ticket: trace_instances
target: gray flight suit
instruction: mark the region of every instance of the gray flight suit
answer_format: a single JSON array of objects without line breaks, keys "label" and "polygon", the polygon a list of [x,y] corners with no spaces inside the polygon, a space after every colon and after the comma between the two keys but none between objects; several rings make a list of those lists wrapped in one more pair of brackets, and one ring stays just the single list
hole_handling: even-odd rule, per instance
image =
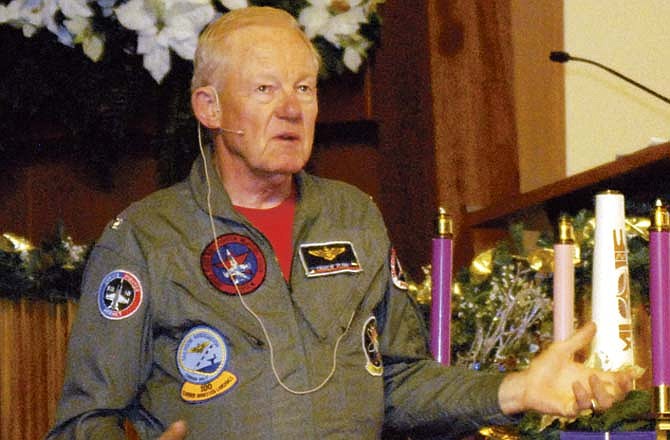
[{"label": "gray flight suit", "polygon": [[[131,419],[142,439],[157,438],[170,423],[183,418],[189,426],[189,439],[380,439],[383,428],[397,431],[414,430],[447,439],[476,429],[479,425],[509,422],[501,413],[496,395],[502,376],[446,367],[431,360],[426,343],[425,325],[408,295],[390,274],[390,243],[380,213],[369,197],[350,185],[300,173],[296,174],[297,200],[293,232],[294,251],[290,281],[286,283],[268,240],[234,209],[209,159],[196,161],[188,179],[132,205],[107,227],[92,253],[85,273],[78,313],[69,344],[66,377],[55,426],[47,438],[123,439],[122,419]],[[206,169],[210,170],[214,231],[208,213]],[[335,367],[331,379],[317,391],[299,394],[321,385]],[[299,393],[289,392],[277,382],[275,371],[285,386]],[[235,289],[232,279],[237,281],[241,296]]]}]

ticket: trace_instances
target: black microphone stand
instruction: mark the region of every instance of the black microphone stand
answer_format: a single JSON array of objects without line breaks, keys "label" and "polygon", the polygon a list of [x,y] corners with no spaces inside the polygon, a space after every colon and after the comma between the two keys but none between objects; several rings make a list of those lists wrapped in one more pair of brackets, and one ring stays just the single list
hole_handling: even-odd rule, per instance
[{"label": "black microphone stand", "polygon": [[560,51],[552,51],[549,57],[552,62],[564,63],[568,61],[578,61],[594,65],[624,80],[669,104],[670,104],[670,99],[658,93],[622,74],[613,69],[594,61],[588,59],[572,56],[566,52]]}]

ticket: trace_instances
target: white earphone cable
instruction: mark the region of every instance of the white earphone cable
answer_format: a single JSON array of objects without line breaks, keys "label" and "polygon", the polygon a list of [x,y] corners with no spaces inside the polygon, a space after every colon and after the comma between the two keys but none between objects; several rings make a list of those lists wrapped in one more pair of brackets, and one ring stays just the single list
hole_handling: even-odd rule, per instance
[{"label": "white earphone cable", "polygon": [[[276,379],[280,386],[290,393],[297,395],[304,395],[313,393],[324,387],[332,379],[337,367],[337,352],[341,341],[348,332],[355,316],[356,310],[353,311],[345,328],[334,344],[332,366],[330,372],[320,384],[310,389],[304,390],[296,390],[286,385],[279,375],[276,367],[274,355],[274,348],[267,330],[259,315],[248,306],[241,293],[234,273],[228,271],[231,280],[234,286],[241,303],[245,310],[254,317],[259,324],[261,328],[268,345],[272,371]],[[197,127],[198,137],[198,143],[200,151],[204,164],[204,171],[207,187],[207,194],[206,196],[209,220],[212,234],[214,239],[216,251],[220,262],[224,262],[218,244],[218,238],[212,212],[211,197],[212,192],[206,156],[202,141],[201,126],[199,122]]]}]

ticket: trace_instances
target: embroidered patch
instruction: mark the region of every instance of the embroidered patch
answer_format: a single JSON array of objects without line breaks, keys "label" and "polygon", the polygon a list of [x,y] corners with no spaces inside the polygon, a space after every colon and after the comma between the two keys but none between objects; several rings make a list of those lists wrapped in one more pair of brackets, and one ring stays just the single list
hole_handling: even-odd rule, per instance
[{"label": "embroidered patch", "polygon": [[366,359],[365,369],[373,376],[381,376],[383,373],[383,368],[382,357],[379,348],[378,336],[375,316],[370,316],[364,324],[361,337],[363,349]]},{"label": "embroidered patch", "polygon": [[216,330],[207,326],[198,326],[193,328],[182,338],[177,351],[177,365],[180,373],[185,380],[181,390],[181,396],[184,401],[191,403],[199,403],[209,400],[230,390],[237,383],[237,377],[232,373],[225,370],[228,359],[228,348],[222,335]]},{"label": "embroidered patch", "polygon": [[100,313],[106,318],[116,320],[127,318],[137,311],[142,301],[143,293],[141,283],[135,275],[125,270],[115,270],[104,277],[98,289],[98,304]]},{"label": "embroidered patch", "polygon": [[249,238],[238,234],[225,234],[220,236],[206,247],[201,256],[201,265],[203,272],[212,285],[222,292],[233,295],[237,294],[236,284],[240,294],[247,294],[256,290],[262,283],[266,274],[266,261],[258,245]]},{"label": "embroidered patch", "polygon": [[124,220],[120,217],[116,217],[112,223],[111,222],[110,228],[114,230],[118,230],[121,226]]},{"label": "embroidered patch", "polygon": [[331,242],[302,244],[300,247],[300,258],[307,277],[315,277],[347,272],[353,273],[360,272],[363,270],[358,261],[358,259],[352,243],[345,241],[335,241]]},{"label": "embroidered patch", "polygon": [[390,255],[390,269],[392,281],[394,285],[398,288],[402,290],[408,290],[408,286],[407,279],[399,260],[395,248],[391,248]]}]

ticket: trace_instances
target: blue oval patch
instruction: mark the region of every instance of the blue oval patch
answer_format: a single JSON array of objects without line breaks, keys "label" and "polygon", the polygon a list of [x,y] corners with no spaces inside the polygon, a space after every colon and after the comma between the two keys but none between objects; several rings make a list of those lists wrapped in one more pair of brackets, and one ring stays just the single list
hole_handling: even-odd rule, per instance
[{"label": "blue oval patch", "polygon": [[197,326],[190,330],[183,338],[179,345],[177,353],[177,362],[178,368],[181,374],[187,381],[198,384],[204,384],[212,381],[224,371],[228,358],[228,348],[223,337],[219,332],[212,328],[207,326]]}]

